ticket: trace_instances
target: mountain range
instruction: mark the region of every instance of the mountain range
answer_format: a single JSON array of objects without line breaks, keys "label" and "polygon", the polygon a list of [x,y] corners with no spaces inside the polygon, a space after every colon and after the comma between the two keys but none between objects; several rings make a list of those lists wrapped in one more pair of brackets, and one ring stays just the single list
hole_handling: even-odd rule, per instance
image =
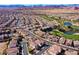
[{"label": "mountain range", "polygon": [[15,5],[0,5],[0,8],[57,8],[70,7],[74,7],[79,8],[79,4],[54,4],[56,5],[52,4],[51,5],[49,4],[38,4],[34,5],[36,4],[28,4],[30,5],[25,4],[27,5],[17,4]]}]

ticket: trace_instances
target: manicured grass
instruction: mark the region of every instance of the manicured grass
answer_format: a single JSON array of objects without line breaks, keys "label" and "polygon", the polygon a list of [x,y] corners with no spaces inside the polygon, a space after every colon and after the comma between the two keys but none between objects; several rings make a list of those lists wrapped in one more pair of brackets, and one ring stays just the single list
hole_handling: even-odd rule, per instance
[{"label": "manicured grass", "polygon": [[77,26],[73,25],[72,27],[71,25],[72,30],[75,32],[79,32],[79,26]]},{"label": "manicured grass", "polygon": [[[40,16],[42,17],[48,21],[52,21],[55,20],[59,23],[60,23],[61,28],[66,29],[64,30],[68,30],[70,29],[66,26],[64,26],[64,22],[68,22],[66,21],[71,22],[73,22],[71,20],[63,19],[57,17],[51,16],[53,17],[49,17],[48,15],[44,15]],[[79,40],[79,35],[71,34],[72,35],[66,34],[65,34],[57,29],[56,29],[51,32],[49,33],[57,36],[61,36],[66,38],[66,39]],[[73,26],[72,24],[71,28],[72,26],[72,29],[76,31],[77,28],[78,30],[79,26]],[[74,21],[74,20],[73,19],[73,21]]]},{"label": "manicured grass", "polygon": [[79,26],[76,26],[75,25],[71,26],[73,29],[79,29]]},{"label": "manicured grass", "polygon": [[73,35],[75,34],[70,35],[64,34],[64,37],[68,39],[79,40],[79,35]]},{"label": "manicured grass", "polygon": [[47,16],[48,15],[43,15],[40,17],[42,17],[47,20],[50,21],[54,20],[52,18]]},{"label": "manicured grass", "polygon": [[72,35],[65,34],[62,32],[58,30],[52,30],[54,31],[50,32],[50,34],[58,36],[61,36],[67,39],[78,40],[79,40],[79,35],[71,34]]},{"label": "manicured grass", "polygon": [[59,20],[58,17],[52,16],[45,15],[41,15],[41,17],[49,21],[58,20]]},{"label": "manicured grass", "polygon": [[56,20],[59,24],[60,22],[60,26],[63,28],[67,28],[66,29],[68,28],[64,26],[64,22],[68,21],[66,19],[62,19],[58,17],[54,16],[42,15],[41,16],[41,17],[48,21],[51,21]]},{"label": "manicured grass", "polygon": [[57,36],[63,36],[63,32],[60,32],[60,31],[56,29],[57,30],[53,30],[53,31],[49,33]]}]

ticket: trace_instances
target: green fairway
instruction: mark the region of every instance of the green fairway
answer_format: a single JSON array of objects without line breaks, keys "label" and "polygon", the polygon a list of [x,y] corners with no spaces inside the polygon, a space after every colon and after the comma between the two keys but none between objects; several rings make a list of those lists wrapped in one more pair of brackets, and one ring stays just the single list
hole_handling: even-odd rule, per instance
[{"label": "green fairway", "polygon": [[70,20],[65,19],[61,19],[60,17],[51,16],[45,15],[40,16],[43,17],[45,20],[50,21],[56,20],[60,25],[60,27],[56,29],[55,29],[51,32],[49,33],[56,36],[60,36],[66,38],[66,39],[79,40],[79,35],[74,34],[68,35],[70,34],[66,34],[63,32],[59,31],[59,28],[61,28],[65,30],[66,31],[70,30],[71,29],[72,29],[72,31],[76,32],[79,31],[78,28],[79,30],[79,26],[73,26],[75,25],[69,26],[72,28],[69,28],[63,24],[65,23],[63,22],[71,22],[72,24],[72,21]]},{"label": "green fairway", "polygon": [[72,35],[65,34],[62,32],[56,29],[57,30],[53,30],[53,31],[49,33],[56,36],[60,36],[66,38],[67,39],[78,40],[79,40],[79,35],[71,34]]},{"label": "green fairway", "polygon": [[52,18],[47,16],[48,15],[44,15],[40,16],[42,17],[48,21],[52,21],[53,19]]}]

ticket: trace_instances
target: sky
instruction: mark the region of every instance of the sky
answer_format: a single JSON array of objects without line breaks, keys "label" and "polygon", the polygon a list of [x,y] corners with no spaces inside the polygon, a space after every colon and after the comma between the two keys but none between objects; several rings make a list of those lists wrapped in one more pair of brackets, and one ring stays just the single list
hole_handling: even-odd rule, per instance
[{"label": "sky", "polygon": [[0,5],[4,5],[5,3],[5,5],[14,4],[79,4],[79,0],[0,0]]}]

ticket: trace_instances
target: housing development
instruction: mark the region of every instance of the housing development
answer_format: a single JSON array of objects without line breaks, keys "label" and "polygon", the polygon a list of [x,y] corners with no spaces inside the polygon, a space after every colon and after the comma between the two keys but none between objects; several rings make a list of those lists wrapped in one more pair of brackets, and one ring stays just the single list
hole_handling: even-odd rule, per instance
[{"label": "housing development", "polygon": [[78,55],[79,53],[79,6],[78,4],[76,5],[47,5],[43,6],[41,5],[27,6],[21,5],[23,6],[19,5],[12,5],[8,6],[2,5],[0,7],[0,55]]}]

